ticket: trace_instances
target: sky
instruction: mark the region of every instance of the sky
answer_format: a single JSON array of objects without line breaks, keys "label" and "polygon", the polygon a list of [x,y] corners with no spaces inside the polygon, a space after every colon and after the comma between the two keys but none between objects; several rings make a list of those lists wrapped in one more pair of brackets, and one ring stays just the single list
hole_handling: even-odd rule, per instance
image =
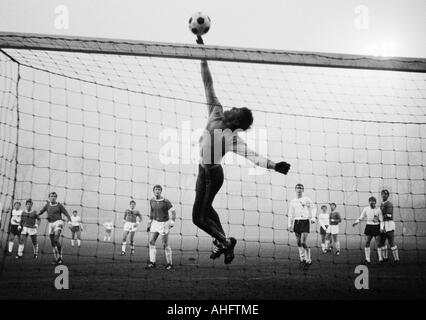
[{"label": "sky", "polygon": [[[194,37],[187,28],[187,22],[192,13],[199,11],[207,12],[212,20],[212,28],[205,37],[205,44],[241,47],[362,54],[390,56],[426,57],[426,1],[422,0],[268,0],[261,1],[243,0],[219,0],[215,1],[197,0],[174,1],[168,0],[145,1],[141,0],[71,0],[1,0],[0,5],[0,31],[25,32],[152,41],[182,43],[194,43]],[[68,11],[68,29],[54,27],[60,13],[54,13],[58,6],[65,6]]]}]

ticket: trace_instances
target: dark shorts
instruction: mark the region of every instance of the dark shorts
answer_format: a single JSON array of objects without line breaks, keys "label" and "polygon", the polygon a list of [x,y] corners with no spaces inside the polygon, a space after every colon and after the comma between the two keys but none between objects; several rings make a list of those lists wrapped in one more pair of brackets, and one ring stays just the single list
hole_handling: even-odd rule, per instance
[{"label": "dark shorts", "polygon": [[81,231],[80,228],[80,226],[71,226],[70,228],[71,232],[76,233],[80,231]]},{"label": "dark shorts", "polygon": [[365,230],[364,234],[368,236],[372,236],[375,237],[380,235],[381,234],[380,229],[380,225],[373,225],[367,224],[365,228]]},{"label": "dark shorts", "polygon": [[326,235],[327,233],[325,229],[321,226],[320,229],[320,234],[322,235]]},{"label": "dark shorts", "polygon": [[309,233],[310,231],[310,223],[309,219],[305,219],[301,220],[295,220],[294,223],[294,232],[297,234],[305,233]]},{"label": "dark shorts", "polygon": [[18,234],[18,237],[21,233],[21,230],[18,230],[18,226],[20,225],[15,225],[11,224],[10,227],[10,232],[13,236],[17,236]]}]

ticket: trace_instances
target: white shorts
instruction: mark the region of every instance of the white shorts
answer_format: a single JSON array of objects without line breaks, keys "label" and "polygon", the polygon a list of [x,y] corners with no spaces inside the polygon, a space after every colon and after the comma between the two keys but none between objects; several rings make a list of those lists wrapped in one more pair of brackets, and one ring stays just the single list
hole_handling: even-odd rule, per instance
[{"label": "white shorts", "polygon": [[332,234],[333,235],[337,235],[339,232],[339,225],[329,225],[328,230],[327,228],[327,232]]},{"label": "white shorts", "polygon": [[137,228],[138,224],[137,223],[129,222],[125,222],[123,228],[124,231],[133,232],[135,232]]},{"label": "white shorts", "polygon": [[172,224],[169,219],[169,221],[161,222],[154,220],[153,220],[151,225],[150,232],[156,233],[154,232],[156,232],[160,234],[161,235],[167,235],[169,232]]},{"label": "white shorts", "polygon": [[58,231],[62,231],[64,226],[64,224],[63,220],[58,220],[52,223],[49,223],[48,226],[49,234],[53,234],[57,232]]},{"label": "white shorts", "polygon": [[384,221],[384,226],[385,232],[387,232],[394,231],[396,227],[395,224],[395,222],[391,220],[387,220],[389,221]]},{"label": "white shorts", "polygon": [[32,236],[37,234],[37,228],[35,228],[23,227],[22,232],[21,230],[21,235],[28,235]]}]

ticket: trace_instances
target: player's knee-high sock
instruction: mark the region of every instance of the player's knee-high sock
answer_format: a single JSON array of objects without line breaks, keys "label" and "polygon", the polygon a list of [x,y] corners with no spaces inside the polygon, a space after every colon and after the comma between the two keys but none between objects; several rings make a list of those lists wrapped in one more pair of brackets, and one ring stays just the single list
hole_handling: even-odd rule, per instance
[{"label": "player's knee-high sock", "polygon": [[126,250],[126,241],[123,241],[122,244],[122,252],[125,252]]},{"label": "player's knee-high sock", "polygon": [[379,262],[383,260],[382,249],[383,251],[382,247],[378,247],[377,249],[377,253],[379,261]]},{"label": "player's knee-high sock", "polygon": [[395,261],[399,261],[399,255],[397,246],[395,246],[391,248],[393,256]]},{"label": "player's knee-high sock", "polygon": [[71,244],[73,247],[75,243],[74,239],[71,239]]},{"label": "player's knee-high sock", "polygon": [[325,250],[325,243],[321,243],[321,248],[324,253]]},{"label": "player's knee-high sock", "polygon": [[170,246],[166,246],[164,250],[165,250],[165,256],[167,264],[172,264],[172,250]]},{"label": "player's knee-high sock", "polygon": [[81,245],[81,240],[79,239],[77,239],[77,244],[79,248]]},{"label": "player's knee-high sock", "polygon": [[132,242],[131,240],[130,245],[131,250],[134,250],[135,249],[134,244],[133,240]]},{"label": "player's knee-high sock", "polygon": [[330,241],[328,239],[326,240],[325,241],[325,248],[326,250],[329,249],[330,245]]},{"label": "player's knee-high sock", "polygon": [[301,246],[298,247],[300,261],[304,261],[305,259],[305,249]]},{"label": "player's knee-high sock", "polygon": [[24,244],[19,244],[18,247],[18,256],[22,256],[23,254],[24,248]]},{"label": "player's knee-high sock", "polygon": [[151,262],[155,263],[156,261],[156,246],[154,245],[149,245],[149,254],[150,262]]},{"label": "player's knee-high sock", "polygon": [[386,244],[382,247],[382,255],[384,259],[388,259],[388,248]]},{"label": "player's knee-high sock", "polygon": [[305,250],[305,260],[310,263],[311,261],[311,256],[310,249],[311,248],[307,247],[303,250]]},{"label": "player's knee-high sock", "polygon": [[36,256],[38,253],[39,248],[38,244],[33,244],[33,251]]},{"label": "player's knee-high sock", "polygon": [[370,247],[365,247],[365,257],[366,261],[370,262]]},{"label": "player's knee-high sock", "polygon": [[62,249],[60,244],[58,240],[56,246],[58,257],[62,259]]},{"label": "player's knee-high sock", "polygon": [[340,242],[337,240],[335,244],[336,250],[339,251],[340,251]]},{"label": "player's knee-high sock", "polygon": [[9,241],[8,246],[8,251],[11,253],[13,251],[14,241]]}]

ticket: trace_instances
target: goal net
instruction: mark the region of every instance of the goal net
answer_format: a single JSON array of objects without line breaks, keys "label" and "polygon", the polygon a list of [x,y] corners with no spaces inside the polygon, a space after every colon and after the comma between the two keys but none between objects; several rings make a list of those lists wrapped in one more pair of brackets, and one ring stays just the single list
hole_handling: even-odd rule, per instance
[{"label": "goal net", "polygon": [[[75,209],[83,220],[82,244],[80,248],[70,245],[71,232],[66,225],[62,237],[64,264],[70,269],[70,297],[174,298],[178,293],[180,298],[256,298],[311,297],[325,288],[325,296],[347,296],[353,293],[354,268],[363,261],[365,221],[356,227],[352,226],[372,195],[381,203],[380,190],[389,189],[396,225],[395,237],[402,263],[399,271],[385,267],[372,276],[379,289],[401,289],[416,277],[424,284],[426,237],[425,193],[426,109],[426,59],[362,57],[364,56],[263,50],[20,34],[1,33],[0,38],[0,200],[2,206],[0,239],[1,279],[10,296],[19,295],[15,283],[29,283],[28,288],[45,288],[49,297],[53,279],[52,254],[45,215],[38,230],[40,257],[33,262],[31,244],[28,238],[22,262],[3,255],[8,243],[10,214],[13,202],[32,198],[35,210],[41,209],[52,190],[70,214]],[[209,61],[217,95],[224,108],[247,107],[253,111],[254,127],[243,136],[254,150],[276,162],[284,160],[293,165],[288,175],[256,169],[249,161],[228,153],[223,162],[225,181],[214,202],[227,235],[237,238],[234,263],[225,267],[222,258],[210,261],[211,238],[192,223],[192,214],[198,158],[198,140],[207,121],[207,109],[199,67],[202,57]],[[320,214],[320,206],[335,202],[342,219],[338,236],[341,244],[341,256],[322,253],[318,221],[312,225],[307,243],[311,250],[313,264],[308,271],[299,271],[299,257],[295,236],[287,230],[288,203],[296,197],[294,186],[299,182],[305,186],[304,194],[312,199]],[[163,185],[163,194],[176,207],[177,219],[169,239],[176,271],[171,275],[159,267],[154,271],[143,269],[148,258],[148,235],[146,231],[152,187],[157,184]],[[135,255],[120,256],[124,213],[133,198],[144,218],[135,235]],[[113,222],[112,241],[105,241],[105,222]],[[165,262],[160,238],[157,243],[157,264]],[[372,249],[372,262],[378,261]],[[38,273],[30,272],[35,265]]]}]

